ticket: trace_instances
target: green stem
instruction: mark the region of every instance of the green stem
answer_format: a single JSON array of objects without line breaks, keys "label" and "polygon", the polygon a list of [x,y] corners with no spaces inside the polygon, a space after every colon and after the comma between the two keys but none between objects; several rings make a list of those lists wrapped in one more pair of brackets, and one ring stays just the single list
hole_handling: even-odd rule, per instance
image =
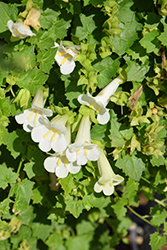
[{"label": "green stem", "polygon": [[161,228],[152,224],[149,220],[145,219],[144,217],[139,214],[128,205],[125,206],[131,211],[131,212],[144,221],[150,225],[154,227],[158,230],[161,230],[163,232],[165,231]]},{"label": "green stem", "polygon": [[[166,208],[167,207],[165,203],[164,202],[159,200],[155,198],[154,201],[162,206]],[[140,178],[142,179],[150,185],[151,184],[150,181],[149,181],[143,177]],[[158,189],[154,184],[152,185],[156,187],[156,189]],[[160,191],[161,191],[161,190],[160,189]]]}]

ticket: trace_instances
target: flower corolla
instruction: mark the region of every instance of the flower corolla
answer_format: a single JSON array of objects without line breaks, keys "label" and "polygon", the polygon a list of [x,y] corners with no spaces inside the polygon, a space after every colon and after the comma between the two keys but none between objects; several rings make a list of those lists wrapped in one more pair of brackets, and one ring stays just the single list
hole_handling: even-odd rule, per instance
[{"label": "flower corolla", "polygon": [[109,111],[106,107],[112,95],[114,95],[114,94],[118,87],[120,82],[122,82],[122,78],[121,77],[117,77],[111,82],[95,97],[91,96],[89,92],[87,94],[82,94],[78,96],[78,102],[81,104],[86,105],[95,110],[97,114],[97,120],[98,120],[100,124],[105,124],[109,121],[110,117]]},{"label": "flower corolla", "polygon": [[89,115],[85,115],[82,119],[78,130],[76,138],[74,143],[68,146],[66,153],[66,155],[69,161],[72,162],[77,162],[77,165],[85,165],[89,159],[91,161],[95,161],[99,158],[100,152],[97,148],[97,145],[91,143],[90,130],[90,126]]},{"label": "flower corolla", "polygon": [[40,125],[37,127],[33,128],[31,133],[31,137],[34,142],[39,142],[39,148],[44,152],[48,152],[52,149],[56,152],[61,152],[65,150],[67,146],[67,142],[64,136],[65,135],[67,134],[67,130],[65,126],[66,123],[68,118],[65,114],[64,116],[57,117],[52,120],[51,122],[46,118],[44,117],[39,119]]},{"label": "flower corolla", "polygon": [[67,47],[65,47],[62,45],[62,41],[61,41],[59,46],[59,44],[55,42],[55,47],[58,47],[57,54],[56,52],[55,59],[57,63],[60,67],[60,69],[61,73],[65,75],[69,74],[74,70],[75,66],[75,61],[78,54],[79,53],[80,45],[76,45]]},{"label": "flower corolla", "polygon": [[114,187],[122,182],[124,179],[123,177],[119,175],[114,173],[111,167],[109,162],[104,153],[102,149],[101,151],[100,149],[101,153],[98,160],[97,161],[98,169],[101,177],[99,179],[95,184],[94,187],[94,191],[98,193],[100,193],[102,190],[104,194],[108,196],[112,195],[114,191]]},{"label": "flower corolla", "polygon": [[40,125],[39,118],[42,117],[49,117],[53,115],[53,114],[52,110],[43,108],[44,103],[43,102],[43,93],[41,90],[37,92],[31,104],[32,104],[32,107],[30,109],[24,110],[24,113],[15,115],[15,118],[18,124],[23,124],[23,128],[26,132],[30,132],[33,128],[39,125]]},{"label": "flower corolla", "polygon": [[22,22],[19,22],[13,23],[12,19],[11,21],[10,19],[7,23],[7,25],[12,34],[13,37],[24,38],[31,36],[36,36],[36,34],[32,32],[30,28]]},{"label": "flower corolla", "polygon": [[[56,153],[46,158],[44,162],[44,166],[47,171],[51,173],[55,173],[57,177],[62,178],[63,178],[67,177],[69,172],[73,174],[75,174],[79,172],[81,168],[81,166],[78,166],[76,162],[72,163],[69,161],[66,155],[66,150],[62,151],[64,152]],[[70,125],[67,125],[67,129],[68,133],[65,136],[68,146],[69,145],[71,141],[71,132]]]}]

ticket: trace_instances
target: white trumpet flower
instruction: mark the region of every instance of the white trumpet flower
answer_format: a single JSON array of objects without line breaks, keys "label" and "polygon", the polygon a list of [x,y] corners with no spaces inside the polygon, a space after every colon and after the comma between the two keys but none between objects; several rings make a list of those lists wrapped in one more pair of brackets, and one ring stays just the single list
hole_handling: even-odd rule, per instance
[{"label": "white trumpet flower", "polygon": [[30,28],[22,22],[19,22],[13,23],[12,19],[11,21],[10,19],[7,23],[7,25],[12,34],[13,37],[17,37],[21,39],[21,38],[25,38],[31,36],[29,37],[33,36],[36,36],[36,34],[32,32]]},{"label": "white trumpet flower", "polygon": [[74,70],[75,66],[75,62],[76,58],[79,53],[80,45],[71,46],[67,47],[65,47],[62,45],[62,41],[61,40],[60,45],[55,42],[55,47],[58,47],[57,54],[56,52],[55,59],[57,63],[60,67],[60,69],[61,73],[65,75],[69,74]]},{"label": "white trumpet flower", "polygon": [[65,150],[67,146],[67,142],[64,136],[65,135],[67,134],[67,130],[65,126],[66,122],[68,118],[65,114],[64,116],[54,118],[51,122],[46,118],[43,118],[45,117],[39,119],[40,125],[37,127],[33,128],[31,133],[31,137],[34,142],[39,142],[39,148],[44,152],[48,152],[52,149],[56,152],[61,152]]},{"label": "white trumpet flower", "polygon": [[123,177],[119,175],[114,173],[111,167],[109,162],[104,153],[102,149],[101,151],[100,149],[101,153],[98,160],[97,161],[98,169],[101,177],[99,179],[95,184],[94,187],[94,191],[98,193],[100,193],[102,190],[104,194],[108,196],[112,195],[114,191],[114,187],[122,182],[124,179]]},{"label": "white trumpet flower", "polygon": [[[69,162],[69,161],[66,155],[66,149],[64,152],[56,153],[46,158],[44,162],[44,166],[47,171],[51,173],[55,173],[57,177],[62,178],[63,178],[67,177],[69,172],[73,174],[75,174],[79,172],[81,168],[80,164],[79,167],[76,162],[73,163]],[[71,141],[71,135],[70,126],[67,126],[68,134],[65,136],[68,146]]]},{"label": "white trumpet flower", "polygon": [[23,128],[26,132],[30,132],[33,128],[39,125],[40,125],[39,118],[42,117],[49,117],[53,115],[53,114],[52,110],[43,108],[44,103],[43,102],[43,93],[41,90],[37,92],[31,104],[32,104],[32,107],[30,109],[24,110],[24,113],[15,115],[15,118],[18,124],[23,124]]},{"label": "white trumpet flower", "polygon": [[121,77],[117,77],[110,83],[95,97],[91,96],[89,92],[87,94],[82,94],[78,96],[78,102],[81,104],[86,105],[95,110],[97,114],[97,120],[98,120],[100,124],[105,124],[109,121],[110,117],[109,111],[106,107],[112,95],[114,94],[118,87],[120,82],[122,82],[122,78]]},{"label": "white trumpet flower", "polygon": [[89,117],[88,115],[84,115],[82,119],[80,124],[78,132],[76,138],[75,143],[72,144],[68,146],[66,153],[66,155],[69,161],[72,162],[77,162],[77,165],[85,165],[89,159],[91,161],[95,161],[99,158],[100,152],[97,148],[97,145],[91,143],[90,132],[90,124]]}]

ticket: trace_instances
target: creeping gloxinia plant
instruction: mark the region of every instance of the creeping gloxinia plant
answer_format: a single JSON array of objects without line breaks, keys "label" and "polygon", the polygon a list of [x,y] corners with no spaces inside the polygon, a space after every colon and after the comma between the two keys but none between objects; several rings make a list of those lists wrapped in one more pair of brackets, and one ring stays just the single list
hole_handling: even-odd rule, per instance
[{"label": "creeping gloxinia plant", "polygon": [[57,54],[56,52],[55,59],[57,63],[60,67],[60,70],[62,74],[66,75],[71,73],[74,69],[76,65],[75,66],[75,61],[77,56],[79,53],[80,46],[78,45],[77,45],[66,47],[63,46],[62,41],[61,41],[59,46],[59,44],[55,42],[55,47],[58,47]]},{"label": "creeping gloxinia plant", "polygon": [[110,117],[109,111],[106,107],[112,95],[114,94],[118,87],[120,82],[122,82],[122,78],[121,77],[117,77],[104,88],[96,97],[92,97],[89,92],[87,94],[82,94],[78,96],[78,102],[81,104],[86,105],[95,110],[97,114],[97,120],[98,120],[100,124],[105,124],[109,121]]},{"label": "creeping gloxinia plant", "polygon": [[12,34],[13,37],[17,37],[21,39],[21,38],[25,38],[31,36],[29,37],[33,36],[36,36],[36,34],[32,32],[28,25],[26,25],[22,22],[19,22],[13,23],[12,19],[11,21],[10,19],[7,23],[7,25]]},{"label": "creeping gloxinia plant", "polygon": [[53,114],[52,110],[43,108],[44,104],[43,97],[43,91],[39,90],[41,91],[38,91],[33,100],[31,104],[33,106],[29,109],[23,111],[25,112],[22,114],[17,114],[15,117],[16,120],[18,124],[23,124],[23,128],[26,132],[30,132],[33,128],[39,125],[40,125],[39,118],[42,117],[49,117],[53,115]]},{"label": "creeping gloxinia plant", "polygon": [[[51,173],[55,173],[57,177],[62,178],[68,177],[67,176],[69,172],[73,174],[75,174],[79,172],[81,168],[82,167],[75,162],[73,162],[73,163],[69,161],[66,155],[66,149],[65,151],[58,153],[56,153],[46,158],[44,162],[44,166],[47,171]],[[71,141],[71,132],[69,124],[67,127],[68,134],[66,135],[65,136],[68,146]]]},{"label": "creeping gloxinia plant", "polygon": [[86,164],[88,160],[92,161],[96,161],[99,158],[100,152],[97,148],[97,145],[91,143],[90,130],[90,124],[89,115],[85,115],[82,119],[80,124],[76,138],[74,143],[68,146],[68,148],[66,154],[69,161],[73,162],[77,162],[78,165],[82,165]]},{"label": "creeping gloxinia plant", "polygon": [[94,191],[98,193],[100,193],[102,190],[104,194],[108,196],[112,195],[114,191],[114,187],[122,182],[124,179],[123,177],[119,175],[114,173],[111,167],[109,162],[104,153],[103,150],[100,150],[101,153],[98,160],[97,161],[98,168],[100,175],[100,176],[99,180],[95,183],[94,187]]},{"label": "creeping gloxinia plant", "polygon": [[39,119],[40,123],[40,125],[39,126],[34,128],[31,133],[32,140],[35,142],[39,142],[39,148],[44,152],[48,152],[52,149],[56,152],[61,152],[65,150],[67,146],[67,142],[64,136],[65,135],[67,134],[67,130],[65,126],[66,123],[68,118],[65,114],[64,116],[57,117],[52,120],[51,123],[47,118],[43,118],[45,117]]}]

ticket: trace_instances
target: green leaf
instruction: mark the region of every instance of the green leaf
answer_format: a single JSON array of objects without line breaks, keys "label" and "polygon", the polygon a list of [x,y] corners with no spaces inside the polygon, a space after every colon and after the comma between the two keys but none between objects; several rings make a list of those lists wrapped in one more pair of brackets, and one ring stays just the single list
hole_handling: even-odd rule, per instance
[{"label": "green leaf", "polygon": [[151,221],[152,224],[158,226],[159,226],[163,223],[164,223],[165,220],[167,216],[167,211],[166,211],[159,205],[156,206],[152,208],[151,209],[151,214],[153,217]]},{"label": "green leaf", "polygon": [[7,26],[7,22],[10,20],[14,21],[18,18],[17,17],[18,10],[16,6],[9,3],[10,4],[8,4],[1,2],[0,3],[0,17],[1,15],[0,22],[0,33],[6,31],[8,29]]},{"label": "green leaf", "polygon": [[131,178],[130,177],[125,188],[124,195],[127,199],[129,201],[129,205],[134,206],[135,206],[139,199],[139,196],[137,194],[139,183],[136,182]]},{"label": "green leaf", "polygon": [[127,209],[128,208],[123,207],[128,204],[128,202],[126,198],[124,197],[121,198],[121,199],[117,201],[113,206],[112,204],[112,208],[113,208],[115,213],[119,219],[119,220],[126,215]]},{"label": "green leaf", "polygon": [[55,233],[51,234],[45,243],[51,248],[49,249],[53,249],[57,248],[55,249],[60,250],[60,246],[61,247],[64,247],[64,249],[62,248],[61,250],[66,250],[66,249],[63,245],[63,239],[62,235],[58,232],[53,232]]},{"label": "green leaf", "polygon": [[60,12],[52,10],[52,9],[47,8],[46,10],[41,13],[39,21],[41,26],[43,29],[47,29],[51,27],[58,19],[57,17],[59,16]]},{"label": "green leaf", "polygon": [[158,52],[160,48],[159,42],[158,39],[155,38],[159,35],[159,32],[155,29],[154,29],[148,33],[147,32],[141,40],[140,39],[140,44],[146,49],[147,53],[152,53],[150,52],[158,53]]},{"label": "green leaf", "polygon": [[145,166],[144,162],[139,158],[138,158],[135,156],[134,156],[127,155],[123,157],[125,158],[121,158],[117,160],[116,165],[116,166],[124,171],[126,175],[130,176],[132,178],[138,182],[142,174],[143,169],[144,171]]},{"label": "green leaf", "polygon": [[11,132],[13,133],[9,133],[9,140],[7,145],[7,149],[11,152],[11,154],[14,158],[15,160],[17,157],[20,153],[20,152],[15,151],[15,149],[14,145],[15,141],[18,137],[18,135],[16,131]]},{"label": "green leaf", "polygon": [[6,145],[7,144],[9,139],[9,135],[7,130],[1,123],[0,126],[0,146],[2,144]]},{"label": "green leaf", "polygon": [[52,230],[51,226],[50,225],[46,225],[41,223],[32,223],[31,225],[33,233],[33,236],[39,238],[37,239],[42,239],[40,240],[45,241],[46,239],[49,235]]},{"label": "green leaf", "polygon": [[73,199],[73,197],[70,197],[69,199],[65,201],[66,203],[66,211],[68,211],[76,218],[80,217],[79,216],[82,212],[84,208],[83,204],[84,203],[80,200],[77,201]]},{"label": "green leaf", "polygon": [[24,73],[20,73],[19,76],[18,85],[20,88],[24,88],[28,89],[31,93],[32,95],[36,94],[38,90],[42,89],[42,88],[46,81],[48,77],[47,75],[43,73],[40,69],[35,68],[32,70],[30,70]]},{"label": "green leaf", "polygon": [[12,191],[12,195],[15,194],[16,198],[15,197],[14,211],[16,212],[21,211],[27,208],[29,204],[31,197],[33,193],[32,190],[34,183],[35,182],[29,181],[29,180],[25,178],[21,183],[15,184]]},{"label": "green leaf", "polygon": [[99,88],[103,88],[104,87],[113,80],[113,78],[116,74],[119,68],[120,64],[120,60],[119,58],[113,59],[111,57],[107,57],[97,63],[93,65],[93,69],[94,67],[99,73],[97,77],[98,85]]},{"label": "green leaf", "polygon": [[91,238],[89,238],[85,235],[79,235],[81,236],[77,236],[74,238],[70,237],[68,238],[66,243],[67,249],[68,250],[74,249],[81,250],[89,250],[89,240],[90,242]]},{"label": "green leaf", "polygon": [[39,61],[40,63],[40,67],[41,71],[43,71],[45,73],[49,73],[52,67],[53,63],[55,63],[55,59],[54,58],[56,54],[56,49],[51,49],[47,51],[46,50],[40,51],[37,56],[38,63]]},{"label": "green leaf", "polygon": [[67,37],[67,31],[70,26],[71,26],[70,22],[71,24],[71,20],[67,21],[63,20],[65,19],[60,19],[62,20],[59,20],[53,25],[51,29],[52,31],[56,36],[56,38],[63,39],[66,35]]},{"label": "green leaf", "polygon": [[104,125],[102,126],[98,124],[95,124],[91,130],[91,139],[98,140],[102,142],[104,142],[106,141],[102,138],[105,138],[106,130],[107,125]]},{"label": "green leaf", "polygon": [[35,176],[35,172],[33,170],[34,162],[29,162],[25,164],[24,165],[24,170],[26,173],[29,179],[33,178]]},{"label": "green leaf", "polygon": [[0,180],[0,186],[3,190],[4,189],[9,185],[7,184],[11,184],[15,183],[17,178],[18,178],[18,174],[14,173],[11,168],[8,168],[4,165],[6,164],[2,164],[1,166],[0,164],[0,173],[1,171]]},{"label": "green leaf", "polygon": [[119,5],[119,9],[118,18],[120,22],[120,25],[117,27],[122,30],[122,33],[113,37],[110,38],[110,42],[113,47],[113,51],[117,53],[119,55],[123,55],[127,50],[134,42],[134,41],[138,39],[138,31],[142,29],[142,25],[138,22],[137,23],[135,15],[131,8],[134,3],[134,1],[130,0],[123,0]]},{"label": "green leaf", "polygon": [[[74,33],[75,36],[79,38],[80,41],[84,39],[89,35],[91,35],[93,31],[94,31],[96,27],[95,23],[93,19],[94,15],[91,15],[87,16],[81,13],[79,17],[80,17],[80,21],[78,18],[78,16],[74,22],[75,23],[77,23],[77,25],[76,29]],[[78,23],[81,21],[83,27],[79,26],[78,25]]]},{"label": "green leaf", "polygon": [[160,236],[158,232],[154,232],[156,233],[151,234],[150,237],[151,240],[149,244],[151,245],[152,249],[153,250],[160,250],[162,246],[166,245],[166,236],[164,235]]},{"label": "green leaf", "polygon": [[144,64],[140,63],[140,64],[135,61],[133,61],[129,58],[126,56],[124,57],[128,65],[127,69],[126,67],[127,79],[129,81],[135,81],[139,82],[143,81],[143,80],[146,76],[147,71],[148,73],[149,68],[148,64]]},{"label": "green leaf", "polygon": [[111,147],[123,147],[125,143],[125,141],[122,134],[120,132],[120,128],[121,124],[116,121],[118,120],[116,115],[112,109],[111,114],[111,129],[109,130],[110,132],[109,137],[111,140]]}]

